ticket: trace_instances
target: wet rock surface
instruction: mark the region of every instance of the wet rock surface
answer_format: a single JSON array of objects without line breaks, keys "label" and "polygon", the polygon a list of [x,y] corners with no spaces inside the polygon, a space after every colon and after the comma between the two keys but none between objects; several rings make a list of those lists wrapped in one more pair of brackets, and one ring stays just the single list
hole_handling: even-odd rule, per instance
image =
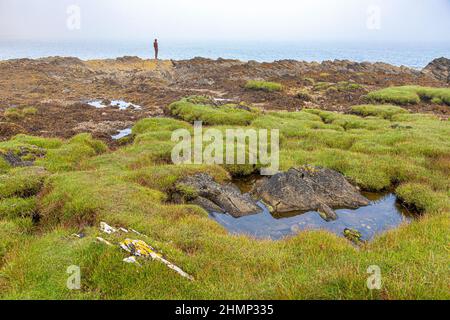
[{"label": "wet rock surface", "polygon": [[313,167],[303,167],[299,168],[293,168],[284,173],[280,173],[268,178],[258,181],[252,193],[257,198],[261,199],[273,208],[275,212],[312,211],[318,211],[325,220],[336,220],[336,215],[332,209],[343,208],[356,208],[368,205],[370,201],[360,194],[356,187],[352,186],[341,174],[335,171],[328,169]]},{"label": "wet rock surface", "polygon": [[180,186],[190,188],[195,193],[189,201],[189,202],[200,206],[209,211],[224,213],[225,212],[236,218],[254,214],[261,212],[261,208],[256,203],[250,196],[249,194],[242,194],[240,190],[235,185],[230,183],[222,185],[214,181],[210,175],[206,174],[196,174],[196,175],[183,179],[177,183],[178,189],[181,189]]}]

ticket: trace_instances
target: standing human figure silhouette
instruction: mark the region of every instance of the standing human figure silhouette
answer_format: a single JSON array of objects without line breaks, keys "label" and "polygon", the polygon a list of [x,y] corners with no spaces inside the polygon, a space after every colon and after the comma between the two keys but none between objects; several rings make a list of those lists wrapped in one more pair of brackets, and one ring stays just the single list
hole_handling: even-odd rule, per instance
[{"label": "standing human figure silhouette", "polygon": [[155,56],[155,60],[158,60],[159,46],[158,41],[156,38],[154,41],[153,47],[154,45]]}]

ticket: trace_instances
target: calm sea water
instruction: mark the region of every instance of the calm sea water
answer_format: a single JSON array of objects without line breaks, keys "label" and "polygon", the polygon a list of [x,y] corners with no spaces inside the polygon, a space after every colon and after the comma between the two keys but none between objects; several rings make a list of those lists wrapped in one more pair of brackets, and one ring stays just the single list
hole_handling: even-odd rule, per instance
[{"label": "calm sea water", "polygon": [[[285,42],[221,42],[217,41],[201,42],[177,42],[160,40],[160,58],[165,59],[188,59],[199,56],[216,59],[220,57],[246,61],[251,60],[270,62],[276,60],[289,59],[320,62],[325,60],[346,59],[354,61],[385,62],[395,65],[403,65],[415,68],[422,68],[435,58],[443,56],[450,58],[450,43],[407,44],[389,43],[341,43]],[[148,42],[142,41],[78,41],[48,42],[0,40],[0,60],[19,58],[37,58],[51,56],[74,56],[82,59],[113,58],[128,55],[146,58],[153,56],[152,38]]]}]

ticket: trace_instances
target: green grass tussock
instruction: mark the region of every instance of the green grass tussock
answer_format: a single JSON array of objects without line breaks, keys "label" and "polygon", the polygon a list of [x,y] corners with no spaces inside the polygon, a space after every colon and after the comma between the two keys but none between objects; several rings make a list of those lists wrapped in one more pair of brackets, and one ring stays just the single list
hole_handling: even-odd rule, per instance
[{"label": "green grass tussock", "polygon": [[416,86],[402,86],[400,87],[391,87],[371,92],[367,96],[370,101],[381,103],[392,103],[401,105],[416,104],[422,100],[425,101],[430,101],[434,103],[450,105],[450,88],[436,88]]},{"label": "green grass tussock", "polygon": [[313,91],[324,91],[328,93],[337,92],[346,92],[359,90],[364,88],[363,86],[357,83],[345,81],[341,81],[337,83],[327,82],[318,82],[313,84]]},{"label": "green grass tussock", "polygon": [[396,189],[396,192],[401,200],[407,205],[421,212],[427,212],[432,213],[437,212],[441,210],[450,210],[450,202],[448,194],[444,192],[437,192],[433,190],[429,186],[425,184],[415,183],[407,183],[403,184]]},{"label": "green grass tussock", "polygon": [[22,109],[16,108],[17,107],[13,107],[6,109],[3,114],[5,118],[6,118],[11,121],[21,120],[22,119],[26,117],[31,116],[36,114],[38,110],[36,108],[32,107],[26,107]]},{"label": "green grass tussock", "polygon": [[90,134],[80,134],[75,136],[66,143],[57,148],[49,149],[45,157],[36,161],[36,164],[44,167],[52,172],[57,172],[74,170],[79,166],[81,162],[94,156],[99,155],[107,151],[107,146],[101,141],[93,139]]},{"label": "green grass tussock", "polygon": [[221,125],[225,124],[232,125],[248,125],[257,117],[257,113],[242,108],[236,105],[230,105],[216,106],[200,104],[195,104],[185,99],[174,103],[169,106],[172,115],[180,118],[183,120],[191,123],[195,121],[201,121],[206,125]]},{"label": "green grass tussock", "polygon": [[[27,218],[20,218],[18,219],[5,220],[1,219],[0,222],[0,267],[3,267],[5,260],[5,256],[19,244],[29,238],[33,226],[31,219]],[[3,273],[0,273],[0,297],[2,294],[3,287],[5,280]]]},{"label": "green grass tussock", "polygon": [[275,92],[280,91],[284,88],[283,87],[280,83],[264,81],[252,80],[246,82],[245,88],[251,90],[261,91],[270,92]]},{"label": "green grass tussock", "polygon": [[37,213],[37,202],[35,197],[31,197],[29,198],[11,198],[0,200],[0,218],[25,218],[27,217],[32,218],[35,213]]},{"label": "green grass tussock", "polygon": [[0,155],[0,174],[2,174],[8,171],[11,167],[9,163]]},{"label": "green grass tussock", "polygon": [[370,116],[380,117],[384,119],[391,119],[393,115],[410,112],[398,106],[386,105],[360,105],[358,106],[353,106],[351,109],[353,113],[360,115],[365,117]]},{"label": "green grass tussock", "polygon": [[12,169],[6,174],[0,176],[0,199],[8,198],[13,197],[27,197],[35,195],[39,192],[43,185],[44,179],[48,176],[48,172],[42,168],[36,167],[26,167],[24,168],[18,168]]}]

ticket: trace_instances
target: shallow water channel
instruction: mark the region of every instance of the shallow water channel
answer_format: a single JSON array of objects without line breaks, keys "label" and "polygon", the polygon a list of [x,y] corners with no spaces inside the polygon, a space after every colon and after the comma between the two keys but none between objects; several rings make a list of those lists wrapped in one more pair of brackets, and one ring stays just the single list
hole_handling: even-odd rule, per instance
[{"label": "shallow water channel", "polygon": [[[231,234],[245,234],[256,238],[277,240],[289,236],[294,235],[305,230],[327,230],[343,237],[344,229],[349,228],[359,231],[362,235],[362,240],[370,240],[376,235],[386,231],[397,227],[403,223],[408,223],[414,216],[398,202],[397,197],[391,193],[363,193],[371,202],[368,206],[357,208],[359,209],[341,209],[335,210],[338,216],[337,220],[328,222],[322,219],[318,213],[313,211],[309,212],[294,212],[286,214],[271,214],[264,204],[258,203],[261,208],[261,213],[239,218],[235,218],[227,214],[211,212],[210,217],[226,228]],[[235,182],[240,188],[242,192],[248,192],[251,187],[249,182]]]}]

